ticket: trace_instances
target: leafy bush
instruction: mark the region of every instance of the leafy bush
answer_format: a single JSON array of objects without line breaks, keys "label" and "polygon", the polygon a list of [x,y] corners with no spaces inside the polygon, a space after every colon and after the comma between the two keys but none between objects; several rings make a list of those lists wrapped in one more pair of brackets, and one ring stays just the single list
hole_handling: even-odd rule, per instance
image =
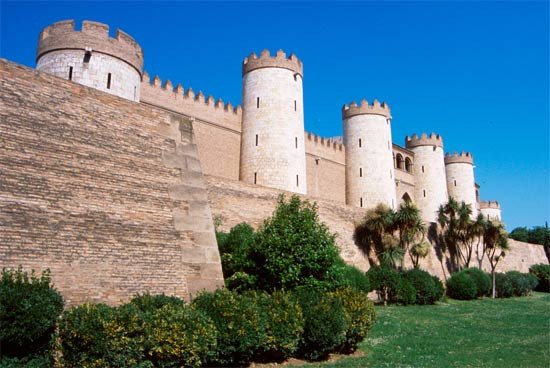
[{"label": "leafy bush", "polygon": [[416,296],[417,292],[415,288],[407,279],[401,278],[397,286],[397,294],[396,299],[389,300],[390,302],[399,303],[403,305],[410,305],[416,303]]},{"label": "leafy bush", "polygon": [[329,353],[335,351],[346,339],[346,316],[342,301],[338,298],[318,289],[300,288],[294,292],[301,306],[305,322],[303,335],[299,346],[298,355],[308,360],[320,360],[327,357]]},{"label": "leafy bush", "polygon": [[39,278],[33,271],[30,276],[20,268],[16,270],[2,270],[0,282],[0,329],[1,353],[2,357],[26,358],[30,359],[34,356],[43,355],[35,360],[46,361],[51,353],[56,321],[63,309],[63,300],[60,294],[52,287],[49,271],[44,271]]},{"label": "leafy bush", "polygon": [[529,273],[523,273],[516,271],[509,271],[504,275],[508,278],[512,285],[513,291],[513,296],[523,296],[527,295],[535,288],[538,283],[538,279],[533,275]]},{"label": "leafy bush", "polygon": [[378,266],[372,266],[366,274],[369,279],[372,289],[376,290],[378,297],[384,304],[398,302],[398,294],[401,288],[401,275],[393,269],[385,266],[382,267]]},{"label": "leafy bush", "polygon": [[535,264],[530,267],[529,272],[537,277],[538,281],[538,284],[535,289],[537,291],[550,292],[550,265],[546,264]]},{"label": "leafy bush", "polygon": [[425,271],[418,269],[411,269],[402,274],[403,278],[409,282],[413,286],[416,291],[415,300],[416,298],[416,304],[433,304],[442,297],[441,288],[437,285],[436,280],[440,281]]},{"label": "leafy bush", "polygon": [[492,283],[491,276],[478,268],[471,267],[473,268],[463,269],[461,272],[468,274],[472,278],[476,284],[477,290],[477,297],[487,296],[491,294]]},{"label": "leafy bush", "polygon": [[217,341],[217,353],[206,361],[207,366],[234,366],[247,365],[255,354],[266,341],[265,330],[261,312],[255,299],[251,294],[245,295],[240,295],[227,290],[216,290],[218,291],[201,293],[193,300],[191,305],[211,318],[218,332]]},{"label": "leafy bush", "polygon": [[331,284],[326,287],[331,288],[340,280],[334,280],[338,274],[334,272],[335,266],[339,260],[339,251],[335,244],[335,235],[330,233],[328,227],[319,221],[316,205],[306,201],[301,201],[298,196],[292,196],[288,202],[281,196],[273,216],[265,221],[255,236],[254,250],[251,255],[255,262],[255,269],[253,274],[257,277],[257,288],[268,291],[283,289],[290,290],[302,285],[314,285]]},{"label": "leafy bush", "polygon": [[447,295],[453,299],[464,300],[471,300],[476,298],[477,294],[477,288],[476,283],[472,277],[469,274],[461,272],[457,272],[448,279],[446,284],[447,288]]},{"label": "leafy bush", "polygon": [[156,295],[152,295],[148,293],[140,294],[136,295],[130,300],[130,304],[136,307],[139,311],[144,312],[153,312],[167,305],[171,305],[176,307],[180,307],[184,305],[184,300],[176,296],[169,296],[162,294]]},{"label": "leafy bush", "polygon": [[341,273],[342,275],[342,280],[340,288],[345,287],[349,287],[354,290],[368,293],[372,290],[369,279],[364,272],[358,269],[357,267],[345,264],[343,264]]},{"label": "leafy bush", "polygon": [[506,298],[514,296],[514,287],[512,282],[510,278],[504,273],[495,273],[495,281],[496,297],[501,298]]},{"label": "leafy bush", "polygon": [[436,300],[441,300],[445,294],[445,288],[441,280],[436,276],[432,276],[432,278],[434,281],[434,287],[435,285],[434,291],[434,295],[436,298]]},{"label": "leafy bush", "polygon": [[0,367],[5,368],[48,368],[52,367],[52,357],[46,354],[42,355],[29,356],[22,358],[13,358],[5,357],[0,358]]},{"label": "leafy bush", "polygon": [[255,361],[281,361],[292,356],[297,350],[304,328],[304,320],[301,307],[298,302],[291,294],[281,291],[277,291],[270,295],[266,293],[248,294],[257,299],[262,314],[263,326],[265,326],[265,340],[256,354]]},{"label": "leafy bush", "polygon": [[376,316],[373,303],[368,298],[367,293],[355,290],[348,288],[337,290],[331,294],[340,299],[344,308],[346,320],[345,342],[341,345],[340,350],[346,353],[352,353],[357,349],[358,345],[365,337],[374,324]]}]

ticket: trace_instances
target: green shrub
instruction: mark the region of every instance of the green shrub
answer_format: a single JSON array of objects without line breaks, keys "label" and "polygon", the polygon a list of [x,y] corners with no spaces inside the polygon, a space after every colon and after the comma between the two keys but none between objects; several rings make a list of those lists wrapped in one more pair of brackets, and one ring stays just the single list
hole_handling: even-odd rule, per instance
[{"label": "green shrub", "polygon": [[263,324],[265,327],[265,340],[256,353],[255,361],[269,362],[276,361],[282,361],[290,357],[296,352],[304,330],[304,320],[301,307],[296,299],[289,293],[281,291],[276,291],[271,295],[264,293],[250,293],[246,296],[253,296],[258,302],[262,316]]},{"label": "green shrub", "polygon": [[457,272],[450,277],[446,282],[447,290],[447,295],[453,299],[464,300],[471,300],[476,298],[477,294],[477,288],[476,283],[472,277],[469,274],[461,272]]},{"label": "green shrub", "polygon": [[336,265],[340,258],[338,249],[335,244],[335,235],[330,233],[328,227],[319,221],[316,205],[307,201],[303,201],[297,196],[292,196],[288,202],[282,195],[278,200],[278,205],[272,217],[265,220],[255,236],[254,250],[251,255],[255,265],[254,275],[257,276],[257,288],[263,290],[270,291],[283,289],[290,290],[299,286],[328,284],[325,288],[331,289],[339,277]]},{"label": "green shrub", "polygon": [[350,287],[338,290],[330,294],[340,299],[344,308],[346,319],[346,326],[345,339],[344,343],[340,346],[340,350],[345,353],[352,353],[357,349],[358,345],[366,336],[369,331],[373,326],[376,318],[373,302],[368,299],[367,293],[354,290]]},{"label": "green shrub", "polygon": [[550,264],[535,264],[530,267],[529,272],[537,277],[538,281],[538,284],[535,289],[537,291],[550,292]]},{"label": "green shrub", "polygon": [[341,300],[321,290],[308,288],[299,288],[294,293],[301,306],[305,322],[303,335],[299,346],[298,355],[299,356],[308,360],[320,360],[326,358],[329,353],[333,352],[345,342],[347,326],[346,325],[346,314]]},{"label": "green shrub", "polygon": [[234,366],[247,365],[255,354],[265,342],[265,328],[257,300],[249,295],[242,295],[226,290],[218,290],[214,292],[205,292],[200,294],[193,300],[191,305],[204,313],[212,319],[218,333],[217,338],[217,352],[207,360],[206,366]]},{"label": "green shrub", "polygon": [[425,271],[418,269],[411,269],[402,274],[403,278],[409,282],[413,286],[416,291],[416,304],[433,304],[442,297],[442,287],[441,283],[437,277],[434,277]]},{"label": "green shrub", "polygon": [[[393,269],[386,266],[381,267],[379,266],[372,266],[366,274],[369,279],[372,289],[376,290],[379,300],[383,302],[384,304],[397,302],[399,298],[398,294],[401,289],[401,275]],[[406,285],[404,289],[408,289]]]},{"label": "green shrub", "polygon": [[510,277],[509,277],[504,273],[495,273],[495,281],[496,297],[501,298],[506,298],[514,296],[514,286]]},{"label": "green shrub", "polygon": [[340,288],[349,287],[354,290],[368,293],[372,290],[369,279],[364,272],[360,270],[356,267],[351,265],[343,264],[341,273],[342,275],[342,280]]},{"label": "green shrub", "polygon": [[169,296],[162,294],[156,295],[152,295],[148,293],[135,295],[130,301],[130,305],[131,304],[136,307],[139,311],[144,312],[153,312],[167,305],[171,305],[176,307],[180,307],[184,305],[184,300],[176,296]]},{"label": "green shrub", "polygon": [[490,295],[492,290],[492,283],[491,276],[478,268],[473,267],[469,268],[460,271],[467,274],[473,279],[476,284],[477,290],[477,297],[480,297]]},{"label": "green shrub", "polygon": [[512,284],[513,292],[513,296],[526,296],[535,288],[538,283],[538,279],[533,275],[529,273],[523,273],[516,271],[506,271],[506,276]]},{"label": "green shrub", "polygon": [[415,288],[408,280],[401,278],[398,284],[397,292],[397,296],[395,300],[390,300],[390,302],[395,303],[399,303],[403,305],[411,305],[416,303],[416,296],[417,292]]},{"label": "green shrub", "polygon": [[5,368],[48,368],[52,367],[52,357],[49,355],[37,355],[33,356],[29,356],[22,358],[10,358],[5,356],[0,358],[0,367]]},{"label": "green shrub", "polygon": [[50,359],[56,322],[63,309],[63,300],[60,294],[52,286],[49,271],[44,271],[39,278],[33,271],[30,276],[20,268],[16,270],[3,269],[0,281],[0,352],[2,357],[27,358],[32,360],[32,356],[37,356],[37,360]]}]

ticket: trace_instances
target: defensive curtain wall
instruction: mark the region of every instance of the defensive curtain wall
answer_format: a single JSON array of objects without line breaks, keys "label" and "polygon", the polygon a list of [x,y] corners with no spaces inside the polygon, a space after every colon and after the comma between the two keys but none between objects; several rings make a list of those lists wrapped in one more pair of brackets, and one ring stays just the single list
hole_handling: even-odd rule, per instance
[{"label": "defensive curtain wall", "polygon": [[56,286],[69,304],[98,301],[114,304],[146,291],[188,297],[202,289],[213,289],[224,284],[206,188],[190,123],[178,115],[137,103],[0,59],[0,268],[23,266],[25,270],[50,268]]}]

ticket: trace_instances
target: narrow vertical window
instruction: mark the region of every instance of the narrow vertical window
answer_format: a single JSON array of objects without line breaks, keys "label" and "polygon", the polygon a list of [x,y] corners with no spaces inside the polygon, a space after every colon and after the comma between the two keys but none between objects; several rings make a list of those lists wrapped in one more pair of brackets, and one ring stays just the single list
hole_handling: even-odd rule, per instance
[{"label": "narrow vertical window", "polygon": [[424,174],[424,166],[422,164],[422,171]]},{"label": "narrow vertical window", "polygon": [[72,81],[73,73],[73,68],[71,65],[69,68],[69,73],[68,80],[71,81]]},{"label": "narrow vertical window", "polygon": [[359,176],[362,177],[362,168],[360,168],[359,172]]},{"label": "narrow vertical window", "polygon": [[257,108],[261,107],[260,106],[260,99],[261,98],[257,97]]},{"label": "narrow vertical window", "polygon": [[257,174],[255,171],[254,176],[254,184],[257,184]]},{"label": "narrow vertical window", "polygon": [[318,157],[316,160],[315,158],[316,165],[319,165],[319,160],[320,160]]},{"label": "narrow vertical window", "polygon": [[294,110],[297,111],[297,102],[298,101],[294,100]]},{"label": "narrow vertical window", "polygon": [[298,148],[298,140],[296,136],[295,139],[295,148]]},{"label": "narrow vertical window", "polygon": [[457,183],[456,185],[456,180],[454,180],[454,185],[456,188]]},{"label": "narrow vertical window", "polygon": [[107,89],[110,89],[111,87],[111,73],[108,73],[107,84]]},{"label": "narrow vertical window", "polygon": [[360,137],[359,140],[359,147],[362,147],[362,141]]},{"label": "narrow vertical window", "polygon": [[361,196],[360,201],[360,207],[363,207],[363,199]]},{"label": "narrow vertical window", "polygon": [[423,190],[423,196],[426,197],[426,192],[427,191]]},{"label": "narrow vertical window", "polygon": [[258,141],[259,139],[257,133],[255,136],[255,145],[258,146]]},{"label": "narrow vertical window", "polygon": [[298,188],[299,184],[299,175],[296,175],[296,185]]}]

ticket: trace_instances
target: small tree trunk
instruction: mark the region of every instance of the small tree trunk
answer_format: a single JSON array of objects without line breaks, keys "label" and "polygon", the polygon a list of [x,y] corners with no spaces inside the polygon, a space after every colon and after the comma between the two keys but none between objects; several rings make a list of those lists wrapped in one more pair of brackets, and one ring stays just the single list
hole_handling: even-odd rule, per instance
[{"label": "small tree trunk", "polygon": [[496,297],[496,286],[495,267],[492,267],[492,298],[495,299]]}]

